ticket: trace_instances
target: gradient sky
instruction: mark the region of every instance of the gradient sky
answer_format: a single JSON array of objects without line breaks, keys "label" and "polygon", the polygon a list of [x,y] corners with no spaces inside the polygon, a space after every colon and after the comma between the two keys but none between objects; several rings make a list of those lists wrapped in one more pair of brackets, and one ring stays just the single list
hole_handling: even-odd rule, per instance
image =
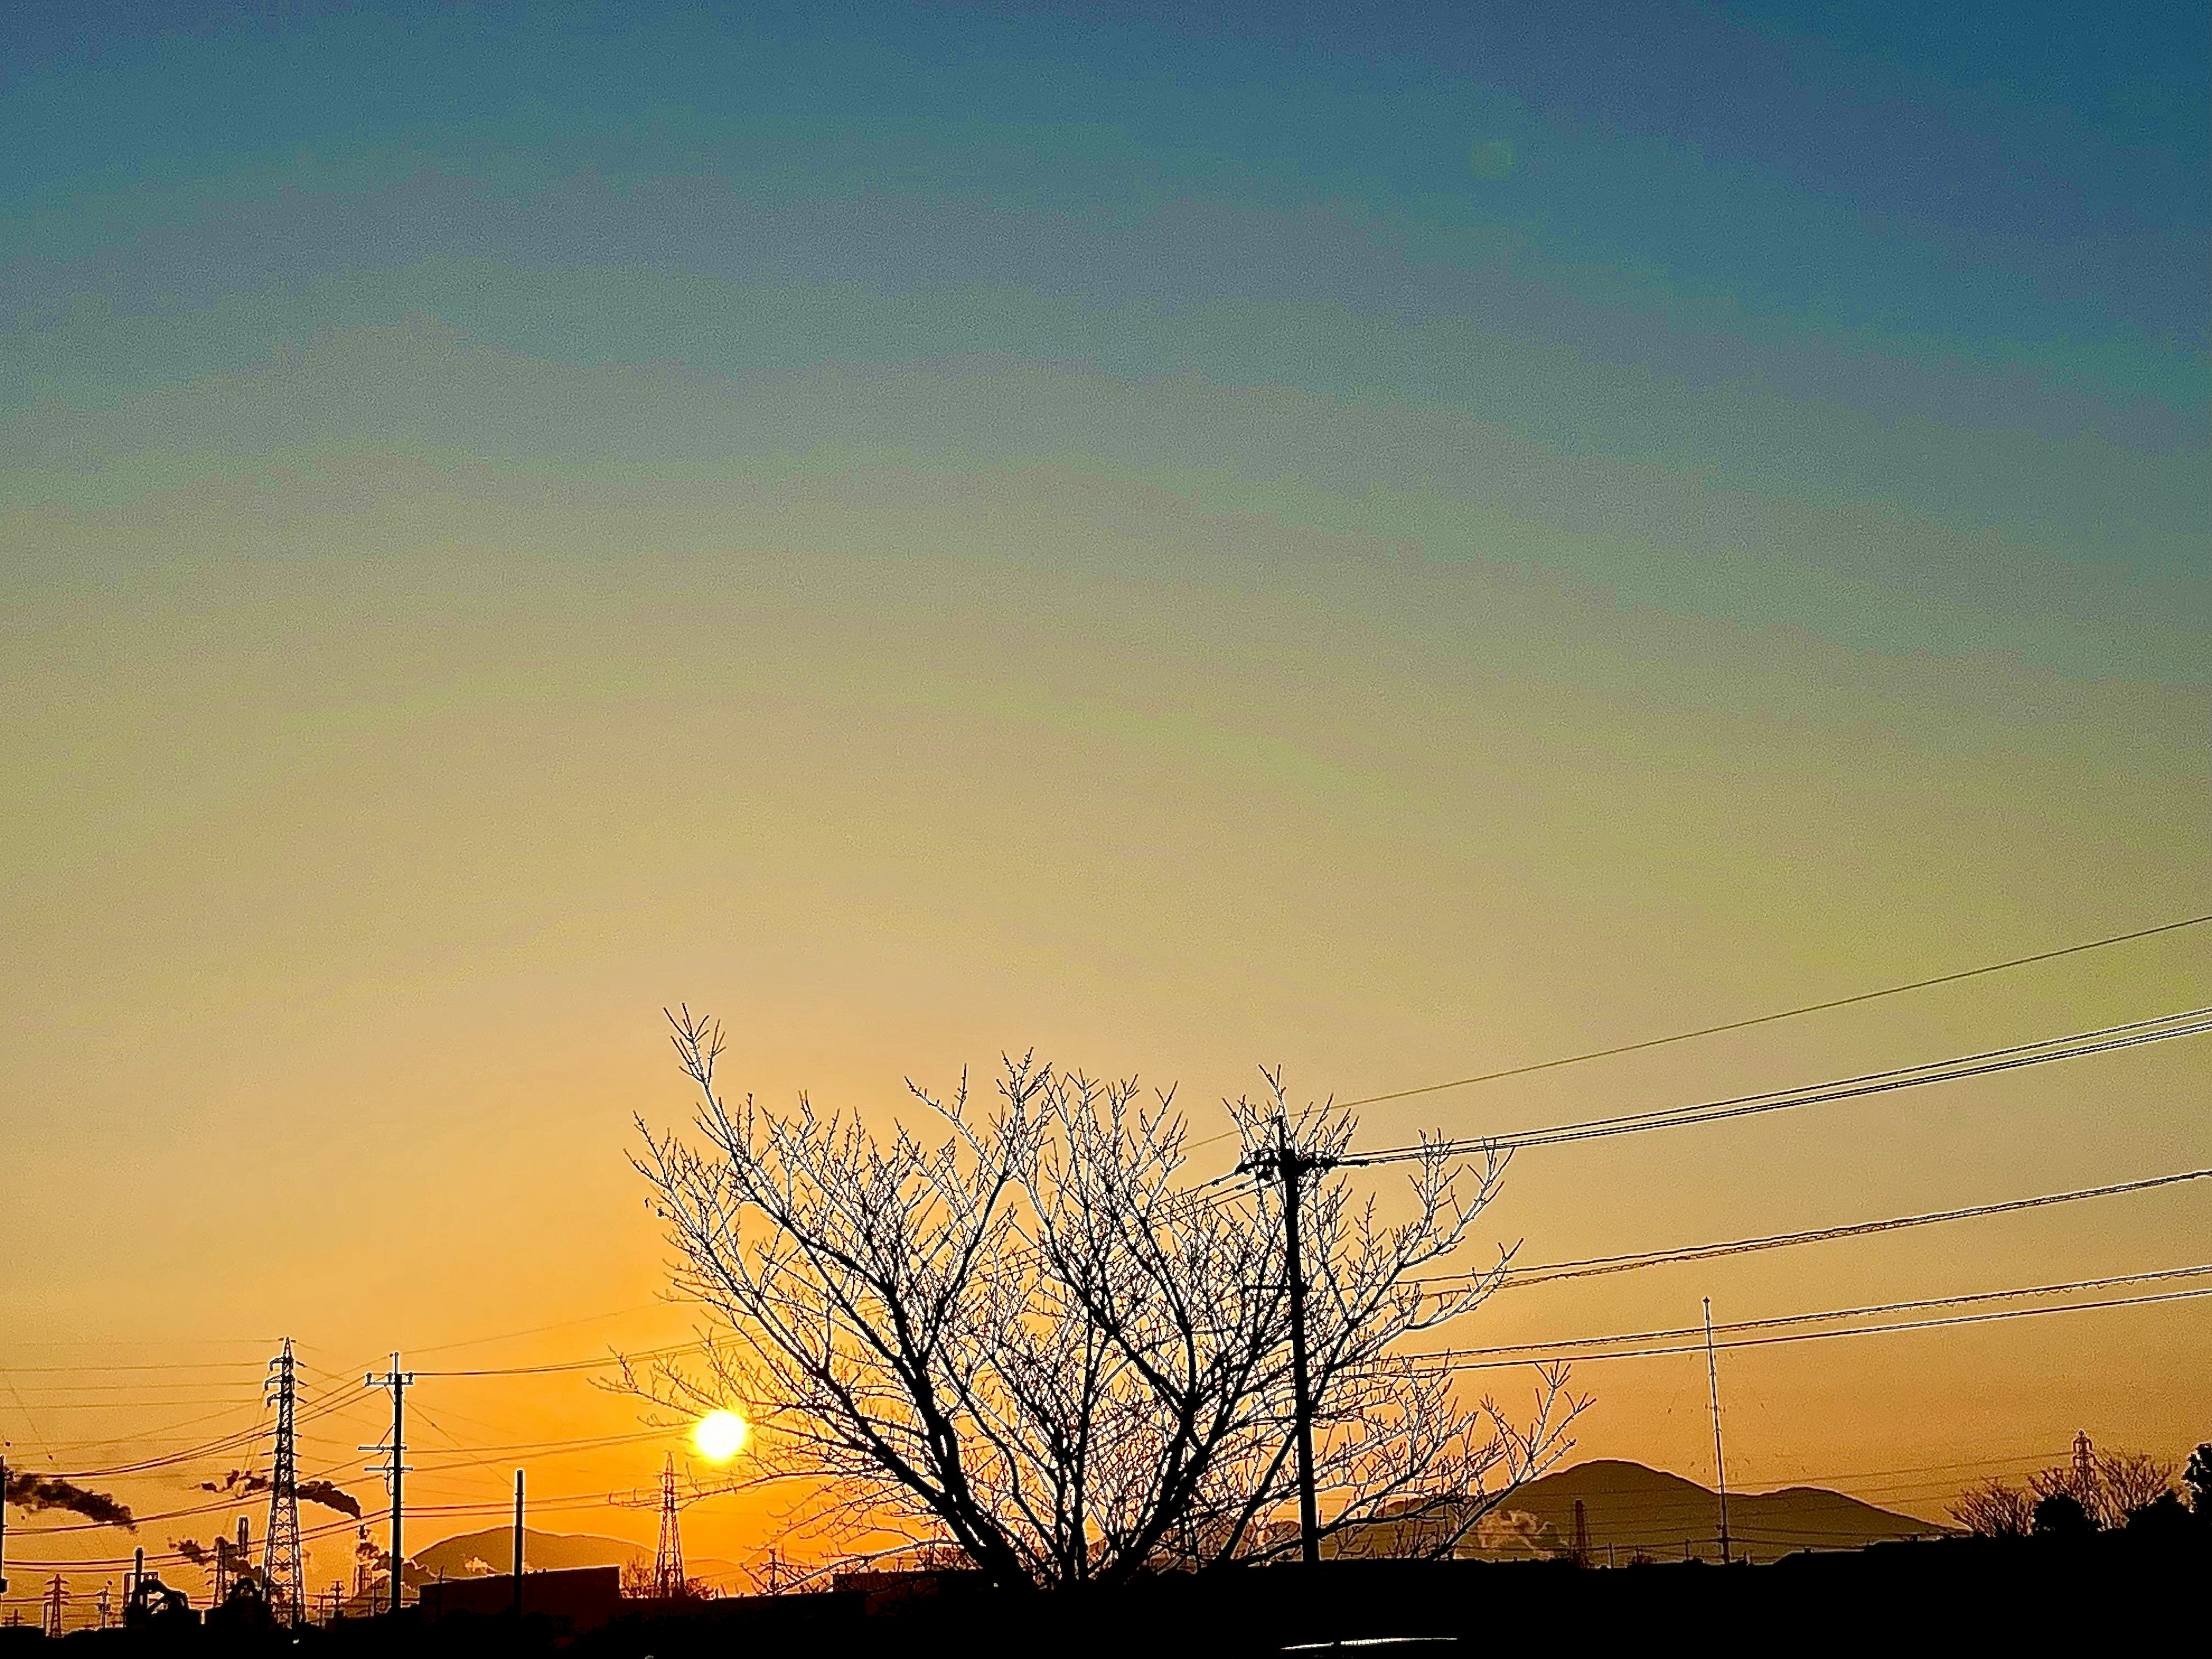
[{"label": "gradient sky", "polygon": [[[1711,5],[1164,8],[182,7],[15,4],[0,52],[0,1357],[15,1367],[239,1362],[235,1374],[9,1370],[0,1430],[29,1466],[70,1468],[252,1421],[249,1382],[281,1334],[337,1376],[391,1350],[507,1364],[681,1334],[626,1152],[631,1117],[684,1111],[658,1010],[681,999],[729,1020],[733,1085],[876,1114],[1009,1048],[1180,1085],[1199,1114],[1278,1061],[1310,1093],[1358,1097],[1852,992],[2205,910],[2212,620],[2212,20],[2202,5]],[[1776,1121],[1528,1154],[1488,1228],[1541,1261],[1965,1204],[2212,1164],[2205,1052],[2187,1042]],[[2199,1303],[1731,1358],[1731,1458],[1752,1486],[1813,1477],[1932,1514],[1966,1471],[2058,1455],[2075,1430],[2172,1455],[2212,1431],[2212,1315]],[[1373,1135],[1511,1126],[1794,1084],[2212,1001],[2212,944],[2189,933],[1917,998],[1370,1112]],[[2187,1264],[2204,1255],[2205,1195],[2182,1192],[1501,1297],[1460,1340],[1503,1342],[1771,1313]],[[499,1502],[515,1442],[635,1427],[633,1407],[567,1379],[426,1385],[422,1502]],[[1699,1365],[1593,1365],[1583,1449],[1710,1475]],[[654,1443],[534,1463],[534,1491],[583,1496],[650,1478]],[[738,1555],[764,1535],[757,1504],[695,1510],[695,1552]],[[378,1413],[364,1399],[318,1425],[310,1463],[347,1469]],[[545,1522],[651,1538],[651,1520],[583,1507]],[[183,1502],[169,1474],[118,1487],[149,1510]]]}]

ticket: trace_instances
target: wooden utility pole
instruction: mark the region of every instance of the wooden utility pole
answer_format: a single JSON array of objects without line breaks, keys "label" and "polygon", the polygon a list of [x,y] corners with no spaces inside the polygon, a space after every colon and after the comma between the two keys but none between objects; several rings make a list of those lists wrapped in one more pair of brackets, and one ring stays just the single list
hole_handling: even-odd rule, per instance
[{"label": "wooden utility pole", "polygon": [[1319,1560],[1319,1522],[1312,1441],[1313,1401],[1311,1395],[1306,1314],[1306,1287],[1301,1237],[1302,1182],[1306,1175],[1333,1165],[1333,1160],[1306,1155],[1293,1146],[1286,1121],[1278,1121],[1278,1142],[1273,1149],[1255,1154],[1243,1167],[1252,1172],[1271,1171],[1281,1182],[1285,1234],[1285,1254],[1291,1327],[1293,1404],[1293,1434],[1299,1506],[1301,1559],[1310,1565]]},{"label": "wooden utility pole", "polygon": [[512,1555],[512,1566],[514,1583],[513,1611],[518,1620],[523,1611],[524,1530],[524,1471],[520,1468],[515,1471]]},{"label": "wooden utility pole", "polygon": [[[388,1387],[392,1392],[393,1413],[388,1465],[370,1468],[369,1472],[386,1474],[390,1485],[390,1611],[398,1612],[404,1602],[404,1510],[403,1481],[407,1468],[404,1462],[404,1390],[415,1378],[400,1369],[400,1354],[392,1352],[391,1370],[382,1377],[372,1373],[365,1376],[365,1387]],[[383,1449],[380,1447],[367,1447],[362,1449]]]},{"label": "wooden utility pole", "polygon": [[1286,1136],[1279,1148],[1277,1163],[1284,1187],[1285,1244],[1291,1317],[1294,1419],[1303,1561],[1310,1565],[1318,1562],[1318,1516],[1312,1443],[1312,1402],[1310,1398],[1305,1314],[1305,1286],[1299,1228],[1301,1178],[1310,1166],[1305,1159],[1291,1149]]}]

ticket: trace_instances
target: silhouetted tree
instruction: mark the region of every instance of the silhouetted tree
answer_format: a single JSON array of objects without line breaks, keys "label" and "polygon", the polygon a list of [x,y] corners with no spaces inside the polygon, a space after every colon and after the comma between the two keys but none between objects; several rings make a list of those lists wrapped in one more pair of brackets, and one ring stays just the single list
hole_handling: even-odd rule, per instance
[{"label": "silhouetted tree", "polygon": [[2178,1493],[2169,1488],[2155,1498],[2132,1510],[2125,1524],[2129,1534],[2169,1538],[2190,1533],[2194,1529],[2193,1517]]},{"label": "silhouetted tree", "polygon": [[2036,1534],[2061,1537],[2087,1536],[2098,1529],[2094,1519],[2082,1504],[2070,1492],[2057,1490],[2040,1497],[2035,1504],[2033,1515],[2033,1530]]},{"label": "silhouetted tree", "polygon": [[2076,1502],[2095,1528],[2112,1530],[2124,1527],[2134,1512],[2172,1489],[2174,1465],[2142,1452],[2099,1452],[2089,1456],[2086,1468],[2077,1461],[2053,1467],[2030,1475],[2030,1488],[2037,1498],[2062,1494]]},{"label": "silhouetted tree", "polygon": [[1949,1516],[1957,1524],[1973,1534],[1990,1537],[2024,1537],[2032,1528],[2034,1515],[2034,1501],[2028,1492],[1991,1478],[1966,1490],[1948,1508]]},{"label": "silhouetted tree", "polygon": [[[887,1140],[802,1098],[787,1115],[725,1103],[714,1081],[720,1031],[686,1012],[672,1018],[682,1066],[697,1090],[701,1148],[647,1130],[641,1169],[680,1256],[678,1284],[727,1322],[702,1372],[669,1366],[630,1383],[688,1411],[744,1401],[757,1418],[758,1480],[799,1480],[817,1495],[801,1517],[946,1541],[1000,1585],[1121,1581],[1150,1568],[1270,1558],[1297,1547],[1282,1518],[1293,1495],[1288,1297],[1280,1187],[1271,1180],[1194,1191],[1183,1184],[1187,1125],[1169,1098],[1011,1060],[990,1112],[915,1090],[944,1134],[927,1143],[901,1126]],[[1340,1172],[1309,1176],[1301,1193],[1316,1469],[1331,1534],[1391,1514],[1449,1516],[1426,1546],[1443,1553],[1508,1490],[1559,1456],[1578,1411],[1562,1369],[1545,1369],[1525,1426],[1489,1401],[1462,1402],[1448,1375],[1394,1358],[1395,1344],[1475,1307],[1502,1279],[1506,1259],[1441,1289],[1413,1275],[1457,1250],[1503,1178],[1502,1157],[1462,1166],[1437,1146],[1411,1163],[1410,1219],[1385,1225],[1372,1202],[1355,1207]],[[1287,1142],[1325,1166],[1346,1151],[1353,1120],[1332,1108],[1294,1109],[1273,1075],[1265,1098],[1227,1108],[1249,1160]]]},{"label": "silhouetted tree", "polygon": [[2098,1503],[2097,1517],[2103,1526],[2112,1529],[2128,1525],[2140,1511],[2173,1494],[2174,1463],[2142,1453],[2098,1453],[2094,1460]]},{"label": "silhouetted tree", "polygon": [[2191,1512],[2200,1522],[2212,1524],[2212,1442],[2197,1445],[2190,1455],[2181,1480],[2189,1491]]},{"label": "silhouetted tree", "polygon": [[620,1593],[627,1599],[691,1601],[710,1599],[713,1593],[706,1583],[688,1576],[677,1580],[673,1584],[665,1583],[657,1574],[655,1560],[646,1557],[635,1557],[621,1564],[618,1580]]}]

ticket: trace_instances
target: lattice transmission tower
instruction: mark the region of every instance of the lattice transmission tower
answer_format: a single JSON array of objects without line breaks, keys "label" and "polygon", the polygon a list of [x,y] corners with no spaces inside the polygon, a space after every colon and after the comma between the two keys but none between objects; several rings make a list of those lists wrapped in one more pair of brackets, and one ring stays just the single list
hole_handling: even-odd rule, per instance
[{"label": "lattice transmission tower", "polygon": [[661,1482],[660,1523],[654,1571],[654,1595],[659,1599],[676,1599],[684,1595],[685,1584],[678,1520],[679,1505],[672,1454],[665,1458]]},{"label": "lattice transmission tower", "polygon": [[270,1483],[270,1511],[265,1532],[263,1571],[269,1609],[281,1623],[295,1626],[304,1620],[305,1581],[299,1525],[295,1428],[295,1375],[292,1341],[285,1338],[281,1354],[270,1363],[270,1375],[264,1382],[264,1399],[273,1399],[277,1413]]},{"label": "lattice transmission tower", "polygon": [[627,1507],[659,1509],[659,1531],[652,1583],[652,1596],[663,1600],[682,1599],[696,1594],[684,1570],[678,1515],[683,1508],[729,1489],[726,1486],[707,1486],[679,1482],[672,1452],[666,1456],[656,1493],[636,1491],[628,1494],[610,1494],[610,1502]]}]

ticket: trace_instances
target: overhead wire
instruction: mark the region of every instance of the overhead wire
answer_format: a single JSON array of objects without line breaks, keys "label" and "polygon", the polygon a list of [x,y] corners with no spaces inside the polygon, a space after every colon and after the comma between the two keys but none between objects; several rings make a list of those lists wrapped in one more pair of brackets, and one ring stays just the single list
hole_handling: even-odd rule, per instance
[{"label": "overhead wire", "polygon": [[[2023,1318],[2174,1303],[2212,1297],[2212,1285],[2196,1288],[2049,1306],[2009,1309],[1829,1330],[1794,1331],[1716,1340],[1711,1347],[1726,1350],[1964,1326]],[[1516,1345],[1511,1349],[1438,1351],[1426,1355],[1394,1356],[1382,1363],[1414,1365],[1419,1369],[1452,1372],[1507,1369],[1549,1363],[1577,1364],[1595,1361],[1704,1353],[1708,1345],[1700,1340],[1656,1347],[1565,1352],[1577,1345],[1560,1343],[1547,1352],[1517,1358],[1474,1357],[1542,1347],[1546,1345]]]},{"label": "overhead wire", "polygon": [[[2039,1297],[2212,1274],[2212,1262],[2187,1267],[2106,1276],[1996,1291],[1957,1294],[1718,1323],[1710,1327],[1717,1335],[1912,1310]],[[1460,1352],[1485,1355],[1701,1336],[1706,1327],[1701,1324],[1532,1343],[1492,1346],[1480,1349],[1434,1351],[1398,1357],[1413,1362]]]},{"label": "overhead wire", "polygon": [[[1790,1232],[1508,1268],[1499,1288],[1526,1287],[1562,1280],[1607,1275],[1648,1267],[1866,1236],[1966,1219],[1981,1218],[2063,1204],[2141,1192],[2212,1177],[2212,1169],[2197,1169],[2151,1177],[2025,1198]],[[1488,1276],[1488,1270],[1414,1278],[1406,1282],[1420,1285],[1443,1285],[1477,1280]]]},{"label": "overhead wire", "polygon": [[1647,1050],[1968,980],[2211,923],[2212,912],[2046,951],[1757,1016],[1437,1083],[1370,1095],[1341,1103],[1347,1108],[1382,1103],[1547,1071],[1592,1060]]},{"label": "overhead wire", "polygon": [[1353,1168],[1466,1152],[1505,1151],[1719,1121],[2007,1072],[2212,1031],[2212,1006],[2204,1006],[2092,1030],[1783,1090],[1485,1136],[1440,1140],[1348,1152],[1334,1162]]}]

